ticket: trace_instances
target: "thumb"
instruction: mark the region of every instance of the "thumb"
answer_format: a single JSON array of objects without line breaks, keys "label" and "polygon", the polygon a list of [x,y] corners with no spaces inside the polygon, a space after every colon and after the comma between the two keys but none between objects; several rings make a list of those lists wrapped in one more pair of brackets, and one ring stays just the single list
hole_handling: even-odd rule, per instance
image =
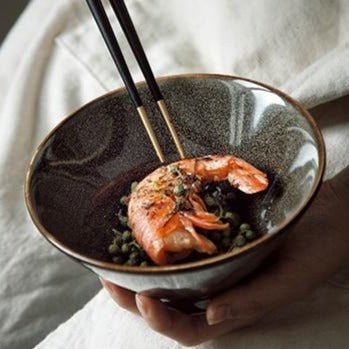
[{"label": "thumb", "polygon": [[266,313],[283,304],[296,300],[308,292],[314,285],[309,279],[309,274],[306,269],[291,259],[287,260],[276,261],[273,266],[261,271],[248,282],[237,286],[215,298],[209,305],[206,312],[207,322],[211,325],[217,324],[227,320],[234,320],[244,326],[253,324],[263,317]]}]

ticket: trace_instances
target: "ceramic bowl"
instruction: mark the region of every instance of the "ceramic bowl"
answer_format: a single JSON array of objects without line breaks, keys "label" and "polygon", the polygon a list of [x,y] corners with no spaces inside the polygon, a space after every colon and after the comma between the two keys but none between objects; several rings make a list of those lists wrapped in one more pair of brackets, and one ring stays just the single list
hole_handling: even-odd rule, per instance
[{"label": "ceramic bowl", "polygon": [[[159,267],[145,267],[123,266],[111,263],[107,250],[111,237],[111,219],[123,188],[132,181],[141,177],[160,164],[139,118],[130,101],[125,89],[120,89],[94,100],[65,119],[44,139],[35,152],[26,177],[25,196],[29,212],[38,229],[46,239],[59,249],[105,279],[131,290],[172,302],[177,307],[203,306],[202,300],[228,288],[252,272],[279,243],[285,235],[287,226],[303,212],[316,192],[324,170],[325,154],[322,136],[312,117],[300,105],[285,94],[264,84],[237,77],[202,74],[174,76],[159,79],[160,86],[187,155],[193,157],[211,154],[234,154],[248,161],[268,174],[270,185],[266,191],[252,196],[241,205],[247,205],[246,214],[263,236],[248,245],[225,254],[206,258],[199,261]],[[169,161],[178,159],[173,143],[161,117],[143,82],[137,85],[152,124]]]}]

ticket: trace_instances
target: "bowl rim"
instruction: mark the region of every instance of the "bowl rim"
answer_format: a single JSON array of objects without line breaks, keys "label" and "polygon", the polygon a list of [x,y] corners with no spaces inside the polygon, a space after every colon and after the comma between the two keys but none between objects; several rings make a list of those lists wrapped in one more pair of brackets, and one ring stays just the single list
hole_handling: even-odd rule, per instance
[{"label": "bowl rim", "polygon": [[[184,263],[174,265],[141,267],[139,266],[125,266],[99,260],[75,251],[60,241],[42,225],[32,202],[32,192],[30,184],[34,170],[34,164],[38,154],[45,146],[54,133],[82,110],[104,98],[121,93],[125,91],[125,87],[118,88],[93,99],[62,119],[44,138],[34,151],[27,169],[25,177],[24,192],[26,206],[30,216],[34,224],[41,234],[54,246],[69,256],[81,262],[86,266],[101,268],[110,271],[135,274],[156,274],[186,272],[191,272],[200,269],[230,262],[236,258],[252,253],[258,248],[262,248],[265,243],[274,239],[287,230],[283,229],[301,215],[314,197],[318,189],[324,173],[326,156],[324,139],[320,130],[311,114],[298,102],[280,90],[267,84],[247,78],[237,76],[221,74],[199,73],[189,73],[164,76],[157,78],[158,81],[205,78],[209,79],[230,80],[240,80],[253,83],[266,88],[289,102],[307,121],[312,129],[319,146],[319,166],[313,186],[308,196],[302,205],[297,209],[295,213],[282,224],[271,234],[266,234],[242,247],[226,253],[211,257],[204,258],[198,261]],[[140,81],[135,84],[141,86],[145,85],[146,81]]]}]

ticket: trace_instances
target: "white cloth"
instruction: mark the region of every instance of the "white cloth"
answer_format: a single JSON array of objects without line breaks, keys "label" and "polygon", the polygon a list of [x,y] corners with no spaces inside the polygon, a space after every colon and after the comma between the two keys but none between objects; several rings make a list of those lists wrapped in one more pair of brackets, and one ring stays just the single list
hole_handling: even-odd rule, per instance
[{"label": "white cloth", "polygon": [[[66,115],[93,98],[122,84],[94,23],[83,0],[33,0],[0,49],[0,266],[0,348],[32,347],[85,303],[100,288],[96,277],[54,249],[37,233],[26,212],[22,193],[25,170],[32,152],[47,132]],[[127,4],[137,27],[156,76],[192,72],[205,72],[229,74],[252,78],[279,87],[310,107],[347,95],[349,91],[349,3],[345,0],[322,1],[318,0],[297,0],[291,1],[261,0],[209,0],[204,2],[197,0],[128,0]],[[296,345],[301,348],[344,348],[349,339],[344,327],[349,321],[349,295],[347,290],[325,284],[307,298],[270,316],[261,325],[226,336],[203,346],[209,348],[224,348],[234,345],[234,348],[292,348]],[[175,348],[179,345],[152,332],[138,319],[115,306],[103,290],[83,308],[44,340],[38,348],[155,348]],[[319,115],[328,148],[327,178],[349,164],[349,118],[347,114],[327,109],[327,113]],[[120,39],[135,80],[143,79],[122,35]]]},{"label": "white cloth", "polygon": [[[201,349],[225,349],[229,348],[266,349],[308,349],[312,348],[329,349],[344,349],[348,347],[348,332],[349,290],[341,293],[325,284],[303,300],[291,305],[283,307],[266,318],[258,325],[226,335],[213,341],[196,346]],[[130,348],[173,349],[183,348],[179,344],[150,330],[142,319],[133,315],[118,307],[114,303],[105,291],[101,291],[96,297],[66,323],[62,325],[44,341],[36,347],[36,349],[95,348]]]}]

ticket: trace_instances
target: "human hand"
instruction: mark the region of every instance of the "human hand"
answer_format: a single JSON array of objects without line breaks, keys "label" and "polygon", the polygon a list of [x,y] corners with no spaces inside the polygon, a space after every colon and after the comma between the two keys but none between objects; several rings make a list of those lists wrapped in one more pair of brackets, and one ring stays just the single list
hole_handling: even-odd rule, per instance
[{"label": "human hand", "polygon": [[348,224],[349,190],[349,167],[332,179],[324,183],[311,206],[293,227],[285,242],[272,257],[267,265],[245,283],[238,285],[214,298],[209,305],[205,315],[195,316],[187,315],[171,309],[157,300],[130,292],[104,280],[100,280],[112,297],[120,306],[138,315],[142,316],[152,329],[185,345],[191,346],[196,345],[234,330],[254,324],[266,314],[279,306],[290,303],[301,298],[323,281],[327,280],[330,276],[341,268],[349,266],[349,256],[348,252],[349,242]]}]

